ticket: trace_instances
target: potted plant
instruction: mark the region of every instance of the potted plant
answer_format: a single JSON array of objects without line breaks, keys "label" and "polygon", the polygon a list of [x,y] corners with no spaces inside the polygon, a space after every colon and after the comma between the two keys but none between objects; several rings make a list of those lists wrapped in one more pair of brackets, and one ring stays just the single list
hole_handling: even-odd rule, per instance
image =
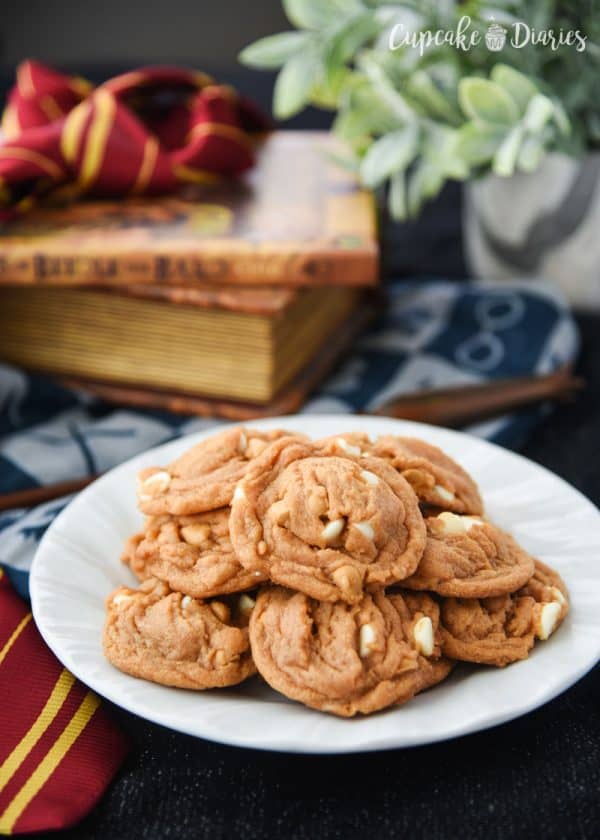
[{"label": "potted plant", "polygon": [[539,275],[557,281],[576,305],[600,306],[600,188],[599,183],[600,107],[595,88],[600,70],[600,19],[589,2],[544,0],[497,1],[493,8],[476,0],[464,3],[407,0],[395,3],[372,0],[283,0],[284,11],[296,29],[261,39],[244,50],[239,58],[248,65],[279,70],[274,89],[274,114],[280,118],[290,117],[309,103],[336,111],[332,129],[346,142],[350,154],[340,162],[355,169],[366,186],[379,190],[395,220],[413,218],[449,179],[465,181],[464,238],[473,274],[486,280]]}]

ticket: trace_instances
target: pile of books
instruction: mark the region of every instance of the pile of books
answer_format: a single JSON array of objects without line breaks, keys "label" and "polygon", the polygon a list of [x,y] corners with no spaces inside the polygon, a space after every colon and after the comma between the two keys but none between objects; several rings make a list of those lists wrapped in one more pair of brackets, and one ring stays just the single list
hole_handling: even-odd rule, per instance
[{"label": "pile of books", "polygon": [[0,228],[0,361],[51,374],[117,402],[240,419],[295,410],[346,350],[363,327],[369,311],[367,290],[377,283],[378,255],[373,199],[330,156],[334,142],[327,134],[312,132],[275,132],[262,142],[256,167],[241,180],[194,187],[182,195],[160,198],[47,204]]}]

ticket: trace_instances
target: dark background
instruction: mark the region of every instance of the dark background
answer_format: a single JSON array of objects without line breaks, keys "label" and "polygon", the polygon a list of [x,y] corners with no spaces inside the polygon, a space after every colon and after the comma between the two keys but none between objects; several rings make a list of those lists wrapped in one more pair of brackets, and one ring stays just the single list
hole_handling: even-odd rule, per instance
[{"label": "dark background", "polygon": [[[447,743],[387,753],[336,757],[277,755],[224,747],[168,731],[115,709],[115,715],[134,742],[131,756],[100,805],[79,827],[54,836],[69,838],[149,838],[295,838],[302,839],[394,837],[403,838],[590,838],[598,836],[600,776],[600,684],[598,668],[573,688],[540,710],[502,727]],[[257,37],[288,28],[278,0],[161,0],[63,0],[4,0],[0,6],[0,84],[9,85],[17,61],[30,56],[88,76],[96,81],[141,63],[176,62],[212,72],[269,107],[273,74],[242,70],[235,65],[238,50]],[[578,402],[560,407],[541,424],[523,453],[558,473],[599,504],[600,500],[600,316],[579,316],[583,342],[579,371],[589,386]],[[413,225],[383,225],[387,274],[411,273],[458,277],[466,275],[460,239],[460,189],[450,188]],[[330,115],[312,110],[286,124],[290,127],[326,127]]]},{"label": "dark background", "polygon": [[284,14],[279,0],[3,0],[0,4],[0,62],[9,67],[28,57],[63,65],[107,65],[127,62],[131,65],[148,62],[161,63],[176,61],[203,69],[209,66],[216,71],[233,67],[240,49],[259,37],[292,28]]},{"label": "dark background", "polygon": [[[12,82],[16,64],[27,58],[34,58],[66,71],[72,71],[98,82],[114,74],[145,64],[179,64],[208,72],[222,82],[233,84],[243,92],[251,93],[269,111],[274,73],[248,71],[238,65],[237,56],[244,47],[261,37],[293,28],[284,15],[280,0],[0,0],[0,96]],[[328,127],[330,115],[312,110],[302,121],[302,127]],[[291,120],[288,127],[297,127],[297,120]]]}]

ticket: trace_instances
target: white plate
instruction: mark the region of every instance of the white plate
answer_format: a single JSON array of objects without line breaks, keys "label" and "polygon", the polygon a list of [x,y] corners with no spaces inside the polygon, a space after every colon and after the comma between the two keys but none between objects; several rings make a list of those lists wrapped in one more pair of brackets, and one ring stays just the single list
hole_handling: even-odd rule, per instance
[{"label": "white plate", "polygon": [[180,731],[227,744],[261,749],[310,753],[341,753],[404,747],[451,738],[499,724],[535,709],[572,685],[595,664],[600,654],[600,513],[588,500],[555,475],[527,460],[487,442],[460,433],[415,423],[367,417],[303,415],[259,421],[251,426],[292,428],[316,438],[355,429],[371,434],[394,433],[418,436],[445,449],[471,472],[480,485],[488,514],[534,554],[562,573],[571,594],[571,611],[563,626],[549,641],[537,644],[529,659],[504,669],[459,667],[446,682],[402,706],[366,718],[340,719],[289,702],[254,679],[233,689],[195,692],[158,686],[123,674],[104,660],[101,644],[105,598],[118,584],[135,584],[132,574],[118,561],[123,542],[142,522],[134,501],[135,473],[144,466],[166,463],[209,434],[211,430],[152,449],[115,468],[78,495],[49,528],[37,552],[31,575],[33,614],[44,639],[64,665],[95,691],[139,716]]}]

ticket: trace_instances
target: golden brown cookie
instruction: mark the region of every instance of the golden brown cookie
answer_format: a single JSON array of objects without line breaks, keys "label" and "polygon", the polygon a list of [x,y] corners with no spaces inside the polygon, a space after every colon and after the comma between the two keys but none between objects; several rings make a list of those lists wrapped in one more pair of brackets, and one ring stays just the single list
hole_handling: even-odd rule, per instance
[{"label": "golden brown cookie", "polygon": [[166,467],[149,467],[140,472],[138,478],[138,506],[144,513],[154,515],[168,514],[179,515],[189,515],[227,506],[230,502],[236,484],[244,475],[249,464],[270,442],[288,433],[281,430],[262,431],[237,427],[222,432],[200,442]]},{"label": "golden brown cookie", "polygon": [[139,581],[147,579],[150,575],[147,571],[145,562],[138,554],[138,549],[140,544],[144,538],[144,532],[138,532],[129,537],[126,541],[120,558],[122,563],[130,568]]},{"label": "golden brown cookie", "polygon": [[240,600],[248,596],[203,602],[171,591],[165,583],[149,577],[138,589],[119,587],[106,600],[107,613],[103,642],[105,655],[112,664],[126,673],[161,684],[199,690],[237,684],[255,672],[250,650],[247,624],[252,603]]},{"label": "golden brown cookie", "polygon": [[243,567],[268,575],[273,581],[303,592],[319,600],[359,603],[364,587],[385,586],[406,577],[416,569],[425,545],[425,527],[413,490],[387,463],[375,458],[352,459],[323,455],[318,445],[291,438],[283,438],[271,444],[254,462],[233,495],[230,523],[231,541]]},{"label": "golden brown cookie", "polygon": [[444,512],[435,517],[429,517],[425,520],[427,529],[427,542],[423,556],[415,573],[402,582],[402,587],[418,590],[429,590],[445,596],[468,598],[486,598],[514,592],[526,583],[534,574],[534,559],[522,549],[512,537],[490,523],[478,517]]},{"label": "golden brown cookie", "polygon": [[455,659],[493,665],[500,667],[527,657],[536,639],[545,640],[556,630],[568,612],[568,599],[566,587],[558,574],[539,561],[535,561],[535,572],[530,581],[514,594],[482,599],[447,599],[441,601],[441,619],[442,648],[444,655]]},{"label": "golden brown cookie", "polygon": [[372,454],[387,461],[410,483],[421,502],[445,510],[461,513],[480,515],[483,511],[483,504],[476,483],[462,467],[437,447],[419,439],[389,435],[379,437],[369,450]]},{"label": "golden brown cookie", "polygon": [[440,657],[438,633],[438,608],[432,599],[423,594],[386,596],[382,591],[364,595],[359,604],[317,602],[303,594],[279,587],[268,587],[259,594],[250,622],[250,633],[253,655],[259,672],[274,689],[313,708],[347,717],[360,713],[367,714],[394,704],[404,703],[417,693],[442,680],[450,672],[451,664]]},{"label": "golden brown cookie", "polygon": [[344,456],[356,458],[373,456],[373,443],[367,434],[358,432],[350,432],[324,438],[316,442],[318,447],[326,454]]},{"label": "golden brown cookie", "polygon": [[206,598],[251,589],[268,579],[259,572],[248,571],[241,566],[233,550],[228,527],[230,509],[226,507],[196,515],[178,517],[169,515],[149,517],[143,535],[137,535],[127,543],[123,559],[142,580],[151,575],[167,583],[171,589],[199,598]]}]

